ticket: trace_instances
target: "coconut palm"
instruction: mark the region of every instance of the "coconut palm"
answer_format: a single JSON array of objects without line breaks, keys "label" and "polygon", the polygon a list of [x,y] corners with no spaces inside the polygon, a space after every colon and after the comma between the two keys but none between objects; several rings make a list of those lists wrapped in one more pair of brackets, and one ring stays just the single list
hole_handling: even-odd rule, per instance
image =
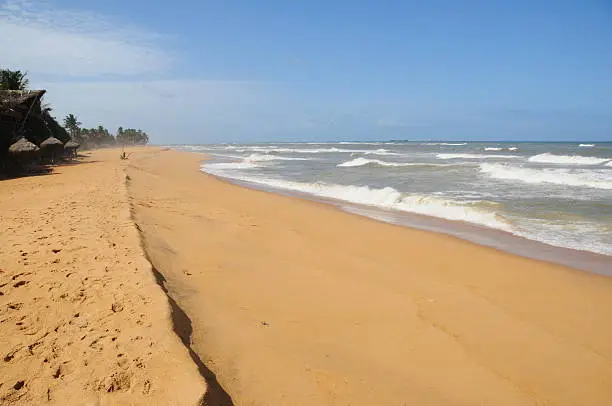
[{"label": "coconut palm", "polygon": [[77,117],[73,114],[68,114],[64,119],[64,126],[68,129],[70,130],[74,129],[78,129],[82,123],[78,121]]},{"label": "coconut palm", "polygon": [[77,117],[73,114],[68,114],[64,119],[64,126],[69,132],[73,140],[80,142],[80,127],[82,123],[78,121]]},{"label": "coconut palm", "polygon": [[2,69],[0,72],[0,90],[26,90],[30,81],[26,78],[27,74],[18,70],[17,71],[13,71],[6,69]]}]

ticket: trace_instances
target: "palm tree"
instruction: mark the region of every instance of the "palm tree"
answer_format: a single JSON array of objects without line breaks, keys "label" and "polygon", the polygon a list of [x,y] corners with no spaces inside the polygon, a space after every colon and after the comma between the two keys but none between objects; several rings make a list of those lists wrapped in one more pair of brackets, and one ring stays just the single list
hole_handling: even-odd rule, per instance
[{"label": "palm tree", "polygon": [[77,117],[73,114],[68,114],[64,119],[64,127],[68,129],[73,140],[78,141],[78,140],[80,136],[80,127],[82,123],[78,121]]},{"label": "palm tree", "polygon": [[78,129],[82,123],[78,121],[77,117],[73,114],[68,114],[64,119],[64,126],[70,130],[74,129]]},{"label": "palm tree", "polygon": [[18,70],[14,71],[3,69],[0,72],[0,90],[26,90],[30,81],[26,78],[27,74]]}]

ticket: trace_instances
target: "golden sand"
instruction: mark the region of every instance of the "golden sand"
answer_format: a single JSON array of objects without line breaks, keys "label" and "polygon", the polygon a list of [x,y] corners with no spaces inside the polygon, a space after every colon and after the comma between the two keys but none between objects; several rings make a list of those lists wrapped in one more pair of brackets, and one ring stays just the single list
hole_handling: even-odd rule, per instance
[{"label": "golden sand", "polygon": [[[331,206],[236,186],[199,172],[200,155],[150,148],[133,150],[129,160],[121,161],[117,150],[94,151],[84,164],[58,167],[53,175],[0,181],[0,404],[99,404],[320,405],[612,405],[612,279],[512,255],[447,236],[386,224],[343,212]],[[151,265],[141,251],[138,228]]]},{"label": "golden sand", "polygon": [[134,212],[152,263],[165,275],[170,293],[193,321],[192,345],[238,405],[601,405],[612,404],[612,279],[509,254],[444,235],[385,224],[339,211],[335,207],[236,186],[199,172],[200,155],[169,151],[150,151],[131,160],[128,170]]},{"label": "golden sand", "polygon": [[0,405],[131,405],[195,405],[204,394],[206,386],[188,352],[172,329],[171,311],[167,298],[157,283],[141,248],[138,233],[131,219],[126,186],[125,161],[121,161],[117,150],[94,151],[82,164],[58,166],[52,174],[0,181]]}]

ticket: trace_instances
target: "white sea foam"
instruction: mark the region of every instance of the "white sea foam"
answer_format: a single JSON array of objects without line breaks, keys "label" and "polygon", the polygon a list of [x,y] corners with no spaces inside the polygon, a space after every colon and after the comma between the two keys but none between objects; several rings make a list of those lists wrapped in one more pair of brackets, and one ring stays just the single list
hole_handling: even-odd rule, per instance
[{"label": "white sea foam", "polygon": [[566,186],[585,187],[601,189],[612,189],[612,173],[606,169],[598,170],[591,170],[552,168],[535,169],[503,164],[484,163],[480,165],[480,171],[495,179],[510,180],[514,180],[526,183],[535,184],[547,183]]},{"label": "white sea foam", "polygon": [[367,150],[352,152],[353,155],[356,154],[360,153],[366,155],[370,155],[391,156],[401,156],[402,154],[400,153],[392,152],[385,149],[380,149],[376,150]]},{"label": "white sea foam", "polygon": [[595,144],[579,144],[579,148],[580,147],[586,148],[595,147]]},{"label": "white sea foam", "polygon": [[522,158],[517,155],[502,155],[484,154],[452,153],[443,153],[435,155],[439,159],[498,159],[509,159]]},{"label": "white sea foam", "polygon": [[571,156],[565,155],[556,155],[548,153],[544,153],[537,155],[533,156],[528,159],[529,162],[540,163],[560,164],[571,165],[598,165],[611,160],[610,158],[588,157],[575,155]]},{"label": "white sea foam", "polygon": [[210,153],[210,155],[217,157],[225,158],[238,159],[243,159],[244,157],[239,155],[235,155],[222,153]]},{"label": "white sea foam", "polygon": [[246,152],[275,153],[313,154],[324,153],[357,153],[381,155],[401,155],[384,149],[371,150],[367,149],[346,149],[334,147],[322,148],[304,148],[270,147],[248,146],[249,147],[233,148],[231,149],[237,152]]},{"label": "white sea foam", "polygon": [[502,147],[485,147],[484,150],[487,151],[501,151],[505,150],[510,151],[515,151],[519,149],[516,147],[506,147],[508,148]]},{"label": "white sea foam", "polygon": [[[612,255],[612,245],[609,232],[602,224],[580,221],[573,221],[570,223],[560,223],[537,219],[530,219],[523,223],[524,227],[519,226],[517,230],[513,231],[513,234],[526,238],[559,247],[584,250],[606,255]],[[586,234],[590,238],[585,238]]]},{"label": "white sea foam", "polygon": [[245,158],[245,162],[262,162],[279,160],[286,161],[300,161],[311,160],[308,158],[292,157],[288,157],[276,155],[254,153]]},{"label": "white sea foam", "polygon": [[212,173],[224,173],[224,171],[233,170],[246,170],[255,169],[263,167],[263,165],[251,162],[241,161],[243,162],[219,163],[209,163],[202,166],[205,167]]},{"label": "white sea foam", "polygon": [[353,167],[370,166],[393,167],[425,166],[435,166],[440,167],[451,166],[448,164],[422,163],[416,162],[391,162],[374,159],[369,159],[360,157],[352,160],[341,163],[336,166],[341,167]]},{"label": "white sea foam", "polygon": [[463,221],[509,231],[510,227],[501,216],[483,206],[479,207],[475,202],[463,203],[458,201],[429,196],[403,194],[391,187],[379,188],[371,188],[367,186],[359,186],[300,182],[254,176],[247,175],[238,171],[224,170],[210,164],[206,164],[201,167],[203,171],[224,177],[243,181],[268,187],[304,193],[321,197],[382,208],[392,209],[442,218],[450,220]]}]

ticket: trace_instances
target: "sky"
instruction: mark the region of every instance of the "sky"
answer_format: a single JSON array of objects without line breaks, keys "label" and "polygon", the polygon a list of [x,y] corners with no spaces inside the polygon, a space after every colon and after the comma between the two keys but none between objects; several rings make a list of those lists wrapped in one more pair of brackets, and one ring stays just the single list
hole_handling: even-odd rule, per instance
[{"label": "sky", "polygon": [[132,127],[145,129],[156,144],[287,141],[382,140],[475,140],[612,141],[612,0],[543,1],[411,0],[286,0],[178,0],[170,1],[130,0],[0,0],[0,66],[27,71],[32,88],[44,88],[58,118],[73,112],[85,126]]}]

